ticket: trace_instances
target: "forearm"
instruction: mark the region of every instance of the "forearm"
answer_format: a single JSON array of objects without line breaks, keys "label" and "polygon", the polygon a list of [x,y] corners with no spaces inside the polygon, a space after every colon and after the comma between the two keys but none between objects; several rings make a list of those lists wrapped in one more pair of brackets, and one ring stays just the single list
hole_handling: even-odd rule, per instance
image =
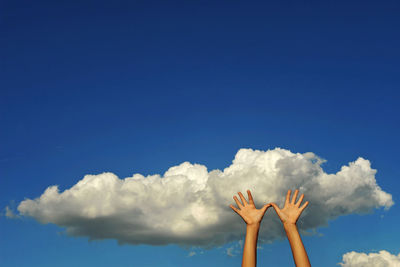
[{"label": "forearm", "polygon": [[247,225],[245,242],[243,250],[243,254],[242,267],[255,267],[256,265],[256,253],[258,234],[260,225],[259,223],[251,225]]},{"label": "forearm", "polygon": [[310,267],[311,265],[308,258],[307,254],[298,231],[296,224],[284,224],[284,228],[285,230],[291,247],[294,260],[297,267]]}]

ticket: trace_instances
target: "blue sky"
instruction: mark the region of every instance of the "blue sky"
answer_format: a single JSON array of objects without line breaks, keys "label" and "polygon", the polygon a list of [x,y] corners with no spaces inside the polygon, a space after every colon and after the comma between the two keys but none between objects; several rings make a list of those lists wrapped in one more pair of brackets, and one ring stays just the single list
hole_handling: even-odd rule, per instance
[{"label": "blue sky", "polygon": [[[387,212],[380,208],[367,215],[352,214],[330,221],[329,226],[318,228],[319,234],[303,237],[312,264],[316,266],[335,266],[347,251],[369,252],[385,250],[398,255],[400,209],[397,204],[400,191],[398,163],[400,60],[399,13],[400,5],[394,1],[333,2],[291,1],[270,2],[192,1],[80,1],[64,3],[51,1],[1,1],[0,6],[0,124],[0,208],[9,206],[15,211],[21,200],[39,197],[49,185],[58,185],[61,191],[72,187],[87,174],[114,173],[123,178],[138,172],[145,175],[163,173],[170,167],[186,161],[203,164],[210,170],[227,168],[240,148],[266,150],[280,147],[296,153],[312,152],[327,160],[323,167],[326,173],[335,173],[343,166],[361,157],[370,160],[372,169],[377,169],[376,180],[382,190],[391,194],[395,203]],[[0,262],[2,266],[204,266],[240,266],[241,255],[230,257],[225,253],[230,244],[208,250],[175,246],[120,245],[114,240],[91,241],[66,235],[63,228],[51,224],[43,225],[31,218],[11,219],[0,216]],[[258,252],[259,266],[293,266],[289,244],[284,240],[265,245]],[[188,257],[189,251],[196,251],[196,255]]]}]

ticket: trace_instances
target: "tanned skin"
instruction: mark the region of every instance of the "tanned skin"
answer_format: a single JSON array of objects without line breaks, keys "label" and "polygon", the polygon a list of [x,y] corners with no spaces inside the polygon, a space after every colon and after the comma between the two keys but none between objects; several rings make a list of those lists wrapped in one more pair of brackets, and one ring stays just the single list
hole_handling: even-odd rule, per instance
[{"label": "tanned skin", "polygon": [[229,205],[234,211],[240,215],[247,225],[246,230],[246,236],[243,251],[242,267],[256,267],[257,254],[256,256],[258,235],[261,221],[266,211],[272,204],[266,204],[260,209],[256,209],[250,190],[247,190],[248,196],[249,201],[247,202],[245,198],[241,192],[237,192],[242,202],[240,202],[236,196],[233,197],[238,207],[237,209],[234,205]]},{"label": "tanned skin", "polygon": [[283,224],[284,228],[290,244],[292,252],[296,267],[310,267],[311,265],[309,261],[308,256],[305,249],[298,231],[296,223],[304,209],[306,208],[309,202],[307,201],[301,206],[300,206],[305,194],[302,194],[297,202],[296,201],[297,196],[299,191],[295,190],[293,197],[290,202],[291,190],[287,192],[284,208],[280,209],[275,203],[271,203]]}]

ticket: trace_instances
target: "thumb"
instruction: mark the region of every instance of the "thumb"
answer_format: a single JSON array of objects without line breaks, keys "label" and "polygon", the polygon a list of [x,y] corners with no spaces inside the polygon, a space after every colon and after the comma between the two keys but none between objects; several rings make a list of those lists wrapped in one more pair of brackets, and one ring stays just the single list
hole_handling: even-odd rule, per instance
[{"label": "thumb", "polygon": [[261,209],[263,213],[263,215],[266,211],[271,205],[272,204],[265,204]]},{"label": "thumb", "polygon": [[277,203],[270,203],[270,204],[275,210],[278,215],[279,215],[281,210],[280,209],[276,204]]}]

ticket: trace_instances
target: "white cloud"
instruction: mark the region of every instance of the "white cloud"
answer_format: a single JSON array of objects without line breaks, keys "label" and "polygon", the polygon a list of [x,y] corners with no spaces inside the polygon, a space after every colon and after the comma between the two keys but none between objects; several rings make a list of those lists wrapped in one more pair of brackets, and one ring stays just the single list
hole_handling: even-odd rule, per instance
[{"label": "white cloud", "polygon": [[196,252],[192,251],[190,253],[189,251],[188,257],[192,257],[192,256],[196,255]]},{"label": "white cloud", "polygon": [[233,246],[232,247],[228,247],[226,250],[226,254],[231,257],[233,257],[237,255],[238,253],[237,249]]},{"label": "white cloud", "polygon": [[[226,249],[226,254],[231,257],[234,257],[241,254],[243,250],[244,242],[244,240],[242,239],[235,242],[232,245]],[[259,246],[257,246],[257,249],[259,249]]]},{"label": "white cloud", "polygon": [[369,253],[369,254],[354,252],[354,251],[344,254],[341,263],[338,264],[344,267],[400,267],[400,253],[397,255],[393,255],[387,251],[383,250],[378,253]]},{"label": "white cloud", "polygon": [[19,216],[13,212],[13,210],[8,207],[10,206],[6,206],[5,211],[5,216],[10,219],[16,219],[21,217]]},{"label": "white cloud", "polygon": [[[393,205],[392,197],[378,186],[375,179],[376,170],[372,169],[369,161],[360,157],[334,174],[325,173],[321,166],[324,161],[313,153],[293,153],[288,150],[277,148],[273,150],[263,151],[248,149],[239,149],[231,165],[223,170],[208,171],[206,166],[187,162],[171,167],[162,175],[147,175],[136,174],[131,177],[120,179],[113,173],[104,173],[96,175],[87,175],[70,189],[60,192],[57,186],[49,186],[40,197],[32,200],[28,198],[19,204],[18,209],[21,215],[30,216],[42,223],[53,223],[66,228],[67,233],[74,236],[86,236],[92,239],[115,239],[120,243],[160,245],[173,243],[181,245],[206,246],[215,246],[242,239],[245,228],[243,221],[229,208],[229,204],[234,203],[232,197],[239,191],[251,190],[257,205],[274,201],[282,204],[288,189],[300,188],[310,204],[303,214],[298,224],[301,229],[310,230],[326,224],[330,220],[346,214],[371,212],[374,208],[383,207],[387,209]],[[270,242],[285,235],[280,222],[272,209],[265,215],[260,234],[261,243]]]}]

